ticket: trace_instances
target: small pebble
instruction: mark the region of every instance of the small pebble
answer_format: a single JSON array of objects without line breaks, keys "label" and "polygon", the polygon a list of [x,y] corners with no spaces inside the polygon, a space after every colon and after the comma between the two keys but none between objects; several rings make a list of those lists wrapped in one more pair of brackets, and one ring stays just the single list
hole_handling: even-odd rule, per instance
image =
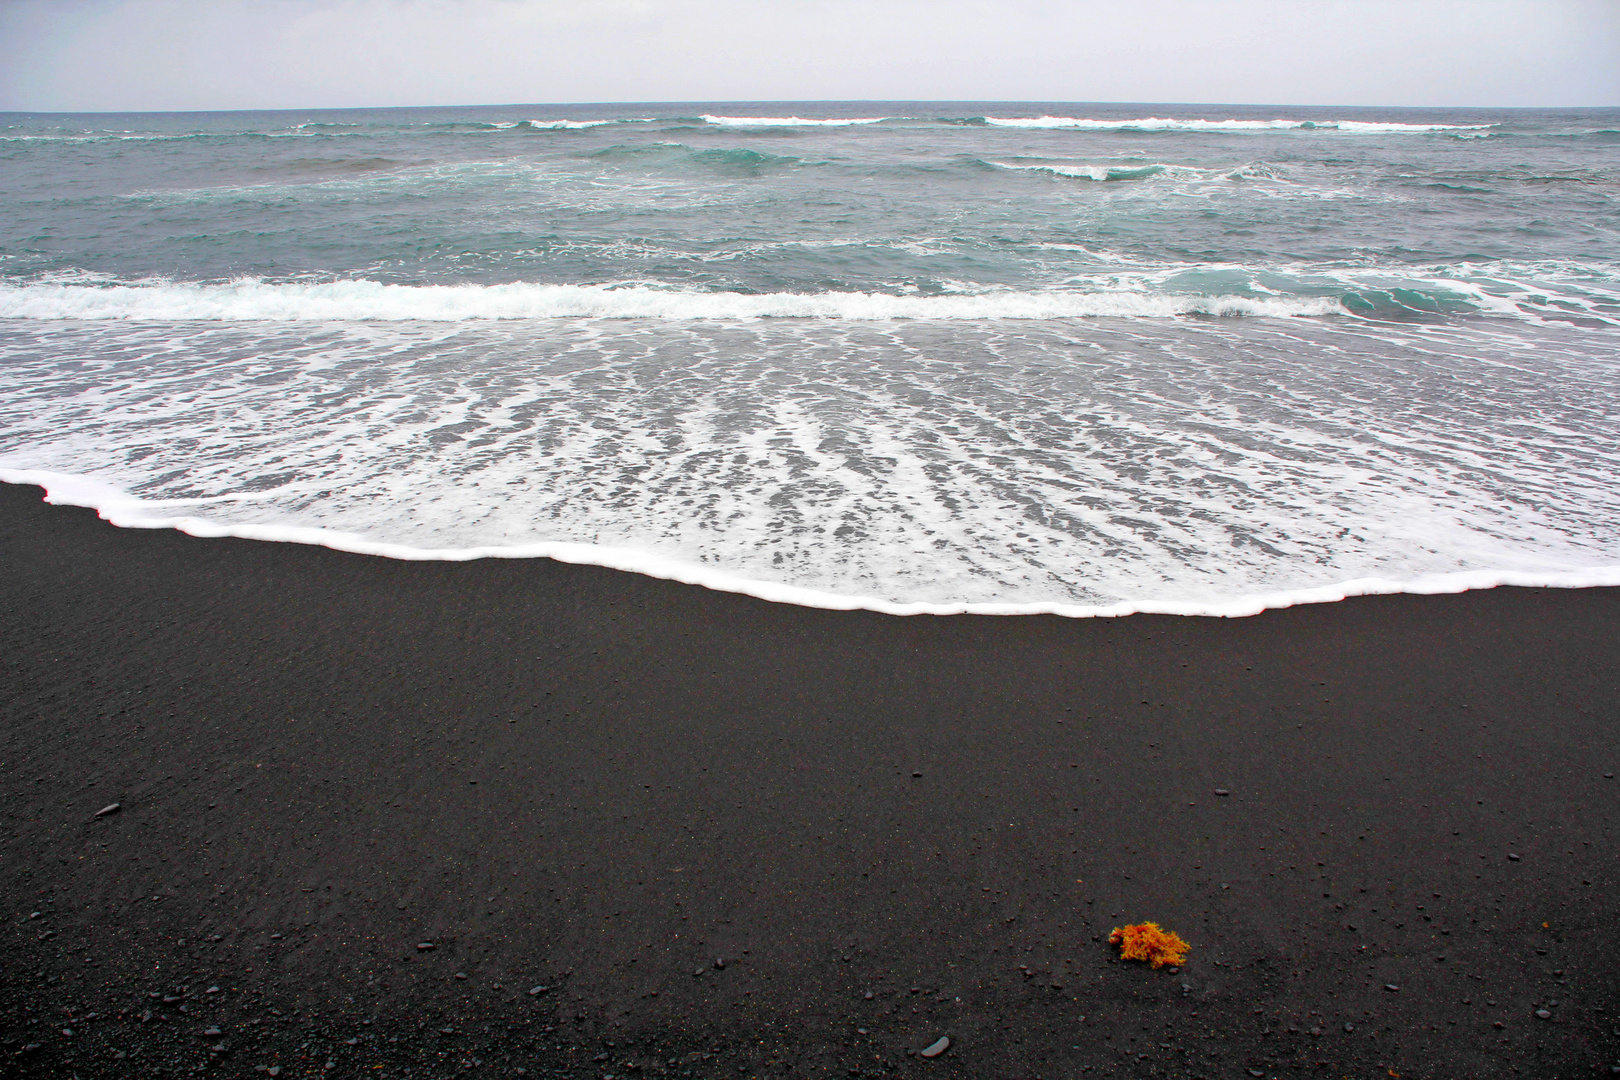
[{"label": "small pebble", "polygon": [[531,996],[536,996],[547,992],[549,988],[544,985],[536,985],[527,992]]},{"label": "small pebble", "polygon": [[1539,1019],[1547,1020],[1551,1018],[1552,1014],[1550,1010],[1544,1008],[1536,1010],[1535,1014]]},{"label": "small pebble", "polygon": [[1389,992],[1399,992],[1399,986],[1394,984],[1385,984],[1384,989]]},{"label": "small pebble", "polygon": [[419,952],[426,952],[435,950],[437,945],[433,942],[419,942],[416,947]]},{"label": "small pebble", "polygon": [[1516,854],[1512,853],[1508,853],[1506,858],[1510,861],[1520,861],[1520,856]]},{"label": "small pebble", "polygon": [[1226,789],[1214,789],[1214,795],[1224,797],[1229,795],[1229,791]]},{"label": "small pebble", "polygon": [[926,1048],[920,1051],[920,1055],[925,1058],[934,1058],[943,1054],[949,1049],[951,1042],[948,1036],[941,1036],[938,1040]]},{"label": "small pebble", "polygon": [[454,977],[458,980],[466,980],[469,976],[464,972],[457,972]]},{"label": "small pebble", "polygon": [[97,811],[93,816],[97,818],[117,813],[121,810],[121,803],[113,803]]},{"label": "small pebble", "polygon": [[717,970],[724,970],[726,965],[723,958],[716,958],[713,962],[713,967]]},{"label": "small pebble", "polygon": [[919,771],[915,771],[911,774],[913,778],[921,778],[923,774]]}]

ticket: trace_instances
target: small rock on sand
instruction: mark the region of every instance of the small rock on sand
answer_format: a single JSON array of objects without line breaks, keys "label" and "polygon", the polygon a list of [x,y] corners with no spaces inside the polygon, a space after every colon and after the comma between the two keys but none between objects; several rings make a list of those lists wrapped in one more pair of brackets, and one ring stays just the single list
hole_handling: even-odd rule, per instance
[{"label": "small rock on sand", "polygon": [[118,813],[121,809],[121,803],[113,803],[97,811],[93,816],[98,818]]},{"label": "small rock on sand", "polygon": [[948,1036],[942,1036],[936,1041],[919,1052],[923,1058],[934,1058],[943,1054],[949,1049],[951,1042]]}]

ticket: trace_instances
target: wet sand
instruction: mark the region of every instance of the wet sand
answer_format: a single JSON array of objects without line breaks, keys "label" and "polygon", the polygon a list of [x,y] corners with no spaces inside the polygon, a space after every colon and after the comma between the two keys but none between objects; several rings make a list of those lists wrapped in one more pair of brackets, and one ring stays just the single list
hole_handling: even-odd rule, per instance
[{"label": "wet sand", "polygon": [[[85,510],[44,505],[37,488],[0,486],[1,1076],[146,1076],[205,1070],[223,1075],[473,1075],[1119,1077],[1608,1075],[1620,1051],[1620,590],[1492,590],[1458,595],[1373,597],[1236,619],[905,618],[793,608],[607,570],[535,560],[412,564],[306,547],[111,528]],[[1179,971],[1117,961],[1111,927],[1151,918],[1192,944]],[[951,1047],[931,1060],[915,1054],[944,1035]]]}]

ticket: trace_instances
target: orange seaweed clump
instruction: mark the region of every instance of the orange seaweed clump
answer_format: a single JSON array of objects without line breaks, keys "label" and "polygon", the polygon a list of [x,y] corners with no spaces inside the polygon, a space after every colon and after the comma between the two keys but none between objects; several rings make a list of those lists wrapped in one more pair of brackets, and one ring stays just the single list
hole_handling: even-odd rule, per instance
[{"label": "orange seaweed clump", "polygon": [[1121,946],[1121,959],[1147,961],[1156,969],[1167,965],[1180,966],[1191,946],[1173,932],[1166,932],[1157,923],[1146,922],[1113,929],[1109,938],[1110,943]]}]

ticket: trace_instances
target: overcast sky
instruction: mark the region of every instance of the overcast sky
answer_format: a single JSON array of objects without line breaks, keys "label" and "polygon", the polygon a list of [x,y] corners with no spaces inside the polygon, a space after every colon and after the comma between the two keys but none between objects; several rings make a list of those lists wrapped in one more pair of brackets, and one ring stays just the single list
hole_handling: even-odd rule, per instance
[{"label": "overcast sky", "polygon": [[1620,0],[0,0],[0,110],[164,110],[631,101],[814,100],[994,100],[1509,106],[1620,105]]}]

